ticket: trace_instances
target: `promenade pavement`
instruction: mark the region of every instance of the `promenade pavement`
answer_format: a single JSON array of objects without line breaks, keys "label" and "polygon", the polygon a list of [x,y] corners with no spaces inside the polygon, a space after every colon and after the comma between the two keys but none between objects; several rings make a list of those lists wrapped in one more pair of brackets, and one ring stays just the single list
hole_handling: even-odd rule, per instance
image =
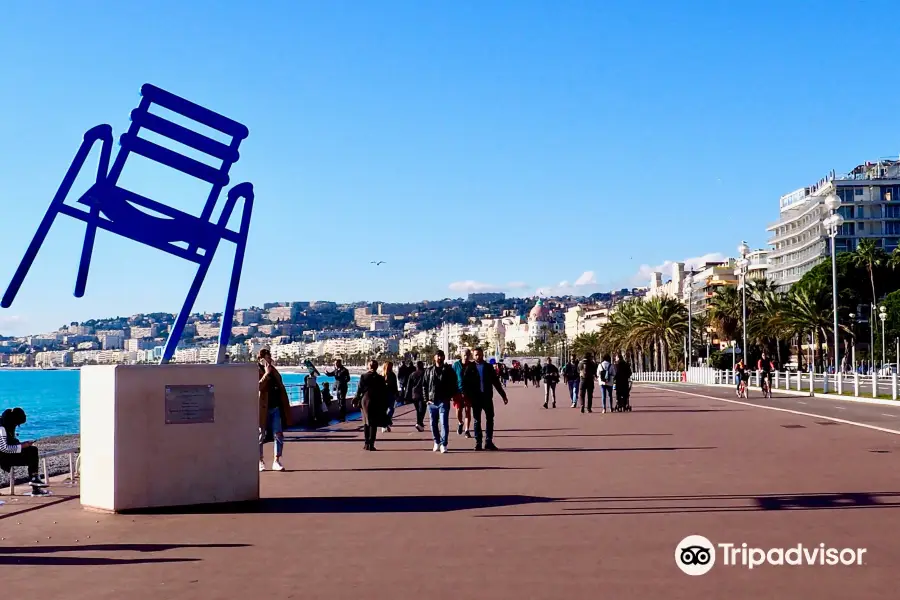
[{"label": "promenade pavement", "polygon": [[[896,598],[900,547],[894,535],[900,525],[900,436],[824,419],[731,402],[726,389],[635,384],[632,413],[603,414],[580,414],[562,396],[557,409],[543,410],[539,389],[510,387],[510,405],[497,405],[497,453],[470,451],[474,443],[453,433],[448,455],[432,453],[429,435],[415,432],[408,408],[398,409],[395,431],[380,435],[378,452],[364,452],[356,422],[307,433],[288,433],[284,473],[261,473],[262,500],[254,505],[136,515],[102,515],[81,510],[76,497],[60,486],[50,499],[21,498],[0,508],[0,580],[7,594],[73,599],[214,598],[444,598],[543,599],[608,597],[617,599]],[[862,566],[728,567],[718,562],[707,575],[685,576],[675,565],[675,545],[689,534],[761,548],[824,545],[867,549]]]}]

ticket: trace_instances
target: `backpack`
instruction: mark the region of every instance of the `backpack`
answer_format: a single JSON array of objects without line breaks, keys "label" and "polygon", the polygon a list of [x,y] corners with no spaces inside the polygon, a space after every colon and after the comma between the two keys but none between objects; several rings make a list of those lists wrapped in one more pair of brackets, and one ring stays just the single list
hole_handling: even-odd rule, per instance
[{"label": "backpack", "polygon": [[601,368],[599,376],[600,382],[603,384],[607,383],[609,377],[608,368],[609,367],[603,367],[605,368]]}]

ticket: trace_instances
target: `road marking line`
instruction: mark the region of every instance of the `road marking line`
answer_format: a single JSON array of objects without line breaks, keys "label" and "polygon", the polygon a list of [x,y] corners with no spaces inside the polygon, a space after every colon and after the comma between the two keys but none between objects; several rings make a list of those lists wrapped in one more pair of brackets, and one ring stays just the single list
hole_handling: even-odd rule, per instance
[{"label": "road marking line", "polygon": [[888,413],[881,413],[882,416],[885,416],[894,417],[899,415]]},{"label": "road marking line", "polygon": [[805,405],[808,403],[801,401],[797,401],[798,404],[801,404]]},{"label": "road marking line", "polygon": [[706,395],[693,392],[689,392],[668,387],[651,386],[646,387],[663,391],[670,391],[676,393],[746,406],[783,412],[798,415],[829,420],[834,422],[851,425],[891,434],[900,435],[900,430],[891,429],[847,420],[838,418],[771,406],[760,405],[756,404]]},{"label": "road marking line", "polygon": [[845,407],[838,406],[834,406],[835,409],[843,410],[847,410],[846,409]]}]

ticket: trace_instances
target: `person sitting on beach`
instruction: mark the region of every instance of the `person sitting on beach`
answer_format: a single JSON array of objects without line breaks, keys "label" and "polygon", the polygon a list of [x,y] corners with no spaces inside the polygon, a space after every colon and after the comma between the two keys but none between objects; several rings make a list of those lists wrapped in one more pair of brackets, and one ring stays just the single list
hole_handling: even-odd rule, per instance
[{"label": "person sitting on beach", "polygon": [[0,416],[0,469],[10,474],[10,479],[14,479],[13,466],[27,466],[29,479],[33,495],[45,495],[49,493],[43,490],[47,485],[39,476],[39,452],[33,441],[19,441],[16,437],[16,428],[26,423],[26,415],[23,408],[6,409]]}]

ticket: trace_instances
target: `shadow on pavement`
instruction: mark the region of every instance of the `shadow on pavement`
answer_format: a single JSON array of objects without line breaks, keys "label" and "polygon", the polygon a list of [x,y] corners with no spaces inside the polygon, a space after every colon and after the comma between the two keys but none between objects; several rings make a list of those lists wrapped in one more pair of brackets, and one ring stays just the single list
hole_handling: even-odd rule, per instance
[{"label": "shadow on pavement", "polygon": [[503,452],[518,453],[526,453],[533,452],[537,453],[544,452],[607,452],[630,451],[671,451],[694,450],[713,450],[717,447],[641,447],[637,448],[633,447],[626,447],[622,448],[508,448],[503,450]]},{"label": "shadow on pavement", "polygon": [[681,409],[677,408],[669,409],[652,409],[648,410],[643,408],[638,404],[632,404],[634,413],[710,413],[733,412],[744,412],[746,409]]},{"label": "shadow on pavement", "polygon": [[446,466],[444,467],[393,467],[371,468],[347,468],[325,469],[286,469],[285,472],[385,472],[408,471],[412,472],[423,471],[483,471],[506,470],[540,470],[540,467],[510,467],[488,466]]},{"label": "shadow on pavement", "polygon": [[290,497],[266,498],[251,502],[215,505],[176,507],[134,512],[141,514],[241,514],[260,513],[295,514],[300,513],[317,514],[431,513],[437,513],[553,502],[553,498],[519,495],[437,495],[433,496]]},{"label": "shadow on pavement", "polygon": [[700,513],[723,513],[786,510],[832,510],[890,508],[900,508],[900,493],[890,492],[848,492],[844,493],[811,493],[797,494],[662,496],[606,497],[591,497],[559,499],[554,504],[575,504],[580,506],[562,508],[562,512],[538,513],[510,515],[476,515],[485,518],[508,517],[543,517]]},{"label": "shadow on pavement", "polygon": [[55,546],[15,547],[0,548],[0,565],[63,566],[87,566],[120,565],[155,563],[194,562],[201,560],[196,558],[134,558],[136,559],[69,556],[33,556],[60,553],[97,552],[117,553],[122,552],[161,552],[175,549],[190,548],[233,548],[248,547],[248,544],[95,544],[91,545]]},{"label": "shadow on pavement", "polygon": [[670,436],[674,434],[668,433],[606,433],[602,434],[568,434],[546,435],[504,435],[503,438],[520,438],[524,439],[533,438],[558,438],[595,437],[647,437]]}]

